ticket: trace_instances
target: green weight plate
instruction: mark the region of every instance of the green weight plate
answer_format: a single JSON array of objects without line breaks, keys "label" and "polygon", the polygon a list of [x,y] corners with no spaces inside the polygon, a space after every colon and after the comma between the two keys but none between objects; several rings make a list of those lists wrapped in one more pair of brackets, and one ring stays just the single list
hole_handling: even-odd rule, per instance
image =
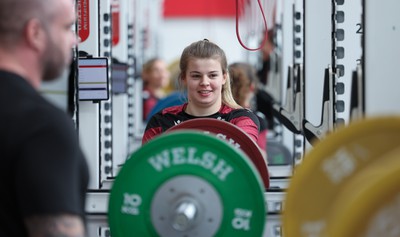
[{"label": "green weight plate", "polygon": [[160,236],[167,237],[171,236],[186,237],[199,236],[203,237],[212,236],[261,236],[265,225],[266,211],[263,184],[261,178],[252,162],[247,159],[245,155],[222,140],[210,135],[195,131],[177,131],[162,135],[148,142],[131,155],[119,172],[113,184],[110,194],[108,214],[110,230],[113,237],[139,236]]},{"label": "green weight plate", "polygon": [[355,122],[332,133],[322,140],[315,144],[314,148],[305,155],[303,162],[296,169],[289,184],[284,203],[282,223],[284,236],[293,237],[326,236],[326,233],[330,215],[335,202],[348,182],[367,167],[375,164],[382,155],[400,146],[400,118],[395,116],[390,116],[386,117],[373,117]]}]

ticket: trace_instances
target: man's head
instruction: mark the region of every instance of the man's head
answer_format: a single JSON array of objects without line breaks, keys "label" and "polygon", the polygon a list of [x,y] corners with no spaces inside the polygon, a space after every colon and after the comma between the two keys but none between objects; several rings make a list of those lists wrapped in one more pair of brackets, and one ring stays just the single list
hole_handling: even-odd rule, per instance
[{"label": "man's head", "polygon": [[50,80],[59,76],[70,63],[72,58],[72,48],[77,42],[76,37],[72,27],[76,18],[73,0],[0,0],[0,44],[3,51],[8,50],[12,52],[18,48],[23,47],[27,55],[31,55],[25,60],[32,60],[31,64],[36,66],[34,69],[43,80]]}]

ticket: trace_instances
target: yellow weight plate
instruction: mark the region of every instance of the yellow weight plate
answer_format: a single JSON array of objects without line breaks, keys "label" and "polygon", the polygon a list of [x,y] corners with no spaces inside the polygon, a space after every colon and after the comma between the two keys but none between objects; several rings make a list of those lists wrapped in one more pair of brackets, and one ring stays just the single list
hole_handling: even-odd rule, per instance
[{"label": "yellow weight plate", "polygon": [[333,132],[316,144],[313,149],[308,152],[305,157],[302,164],[298,166],[290,182],[285,198],[282,220],[283,230],[283,236],[288,237],[300,237],[321,236],[326,230],[328,215],[335,199],[339,194],[345,183],[347,182],[364,168],[374,163],[385,153],[395,148],[400,146],[400,117],[378,117],[361,120],[352,123]]},{"label": "yellow weight plate", "polygon": [[331,217],[327,227],[328,236],[353,237],[368,237],[372,236],[389,237],[400,236],[400,229],[398,222],[400,219],[400,188],[399,184],[400,176],[400,147],[379,159],[379,164],[367,168],[351,180],[346,186],[341,193],[332,209]]}]

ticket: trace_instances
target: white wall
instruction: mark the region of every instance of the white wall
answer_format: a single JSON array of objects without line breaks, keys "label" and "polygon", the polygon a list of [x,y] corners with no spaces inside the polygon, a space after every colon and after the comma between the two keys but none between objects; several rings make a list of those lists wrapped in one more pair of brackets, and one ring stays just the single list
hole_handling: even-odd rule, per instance
[{"label": "white wall", "polygon": [[[242,47],[239,42],[236,35],[236,26],[234,18],[216,18],[212,19],[194,18],[178,18],[174,19],[167,19],[163,21],[159,27],[158,42],[159,56],[165,59],[169,63],[179,58],[184,48],[193,42],[206,38],[220,46],[225,52],[228,59],[228,63],[247,60],[248,55],[256,56],[261,52],[257,51],[249,51]],[[259,45],[245,45],[248,47],[253,48]],[[245,43],[245,38],[241,40]]]},{"label": "white wall", "polygon": [[399,103],[400,99],[400,95],[399,91],[400,85],[399,67],[400,63],[400,16],[398,12],[400,8],[400,2],[396,0],[375,1],[371,0],[365,0],[365,15],[366,19],[365,24],[365,49],[364,53],[365,59],[365,91],[366,95],[365,108],[367,115],[375,115],[400,114],[400,108]]}]

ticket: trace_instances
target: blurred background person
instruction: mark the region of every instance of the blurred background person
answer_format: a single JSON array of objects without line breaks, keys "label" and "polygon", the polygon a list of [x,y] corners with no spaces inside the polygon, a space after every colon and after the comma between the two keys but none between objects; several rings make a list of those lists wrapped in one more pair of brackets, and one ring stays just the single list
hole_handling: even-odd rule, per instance
[{"label": "blurred background person", "polygon": [[275,103],[274,98],[264,89],[268,83],[268,78],[271,68],[271,55],[274,51],[274,44],[273,40],[274,36],[274,30],[269,30],[267,34],[267,39],[261,50],[261,54],[262,62],[261,68],[256,72],[259,82],[258,89],[255,95],[255,109],[263,114],[268,122],[268,129],[273,130],[275,125],[274,116],[273,104]]},{"label": "blurred background person", "polygon": [[168,86],[163,89],[166,95],[164,98],[159,99],[156,104],[148,114],[146,120],[146,124],[150,118],[155,114],[165,108],[173,106],[178,105],[184,104],[187,100],[187,94],[185,89],[180,84],[180,79],[179,81],[180,74],[180,70],[179,66],[180,60],[178,59],[170,63],[168,67],[168,71],[170,72],[170,82]]},{"label": "blurred background person", "polygon": [[260,124],[260,128],[259,135],[257,143],[263,151],[266,157],[267,134],[268,126],[268,122],[263,114],[256,110],[255,100],[255,96],[258,90],[258,85],[259,83],[256,70],[253,66],[247,63],[241,62],[236,62],[229,65],[229,73],[231,78],[232,84],[231,83],[232,94],[236,102],[244,108],[251,109],[257,116],[259,120]]},{"label": "blurred background person", "polygon": [[159,58],[152,58],[146,62],[143,66],[142,72],[143,88],[143,121],[147,120],[147,118],[150,112],[160,99],[165,97],[166,94],[165,89],[169,86],[170,82],[170,73],[168,70],[167,65],[163,59]]}]

